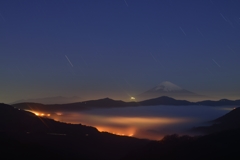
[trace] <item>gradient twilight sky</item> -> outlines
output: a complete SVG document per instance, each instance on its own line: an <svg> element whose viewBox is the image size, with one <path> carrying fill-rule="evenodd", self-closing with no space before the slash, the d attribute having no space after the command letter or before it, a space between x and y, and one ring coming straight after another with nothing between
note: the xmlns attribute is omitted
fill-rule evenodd
<svg viewBox="0 0 240 160"><path fill-rule="evenodd" d="M34 0L0 0L0 7L0 98L0 102L7 103L22 99L38 98L56 96L76 96L88 99L108 97L116 99L125 98L138 94L151 88L164 81L169 81L186 89L201 94L223 98L239 99L240 91L240 0L203 0L199 1L185 0Z"/></svg>

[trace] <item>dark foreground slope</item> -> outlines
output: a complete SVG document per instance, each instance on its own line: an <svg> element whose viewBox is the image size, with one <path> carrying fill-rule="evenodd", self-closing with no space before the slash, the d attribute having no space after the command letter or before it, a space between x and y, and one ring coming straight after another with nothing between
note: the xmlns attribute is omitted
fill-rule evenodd
<svg viewBox="0 0 240 160"><path fill-rule="evenodd" d="M240 157L238 145L240 144L240 133L239 118L240 114L239 109L237 109L216 120L216 124L227 124L235 122L234 126L203 136L196 137L171 135L165 136L163 140L159 141L150 141L137 139L135 138L118 136L106 133L100 133L95 128L81 125L75 125L57 122L49 119L37 117L31 113L16 109L8 105L0 104L0 147L2 148L0 156L3 157L7 156L10 158L28 158L41 159L45 158L64 159L132 159L136 160L139 159L195 159L239 159Z"/></svg>
<svg viewBox="0 0 240 160"><path fill-rule="evenodd" d="M234 109L228 113L214 120L208 122L212 125L207 126L203 126L197 127L192 129L193 132L198 132L206 134L213 133L226 130L239 128L240 126L240 107Z"/></svg>
<svg viewBox="0 0 240 160"><path fill-rule="evenodd" d="M40 118L29 112L16 109L11 106L3 104L0 104L0 147L2 148L0 157L6 156L10 158L28 158L41 159L45 158L76 159L119 159L132 150L143 146L150 141L142 140L130 137L118 136L107 133L98 132L95 128L79 124L77 125L62 123L46 118Z"/></svg>
<svg viewBox="0 0 240 160"><path fill-rule="evenodd" d="M167 159L174 160L181 159L188 160L219 159L239 159L240 157L239 151L240 135L240 128L237 129L229 130L216 133L200 137L191 137L185 136L179 137L176 135L167 136L162 140L158 142L152 142L148 144L144 147L137 151L132 152L122 159L127 159L142 160L149 159L154 160Z"/></svg>
<svg viewBox="0 0 240 160"><path fill-rule="evenodd" d="M207 135L203 136L193 137L188 136L184 136L172 135L166 136L160 141L154 141L149 143L137 151L132 152L122 159L137 159L141 160L148 159L197 159L201 160L204 159L239 159L240 157L239 151L240 137L240 108L236 108L223 116L215 120L211 121L212 125L208 126L194 128L193 131L197 132L201 132Z"/></svg>

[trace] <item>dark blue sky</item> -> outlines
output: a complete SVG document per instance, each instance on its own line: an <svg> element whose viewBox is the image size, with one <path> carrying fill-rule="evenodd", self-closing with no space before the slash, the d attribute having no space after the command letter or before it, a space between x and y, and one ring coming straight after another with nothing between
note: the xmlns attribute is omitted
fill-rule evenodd
<svg viewBox="0 0 240 160"><path fill-rule="evenodd" d="M0 101L8 103L20 99L55 96L76 96L93 99L107 96L117 99L123 98L127 99L131 96L147 90L162 82L167 80L193 92L212 96L239 99L240 93L240 8L240 0L203 0L199 1L183 0L83 0L44 0L38 1L26 0L22 1L12 0L0 0L0 7L0 88Z"/></svg>

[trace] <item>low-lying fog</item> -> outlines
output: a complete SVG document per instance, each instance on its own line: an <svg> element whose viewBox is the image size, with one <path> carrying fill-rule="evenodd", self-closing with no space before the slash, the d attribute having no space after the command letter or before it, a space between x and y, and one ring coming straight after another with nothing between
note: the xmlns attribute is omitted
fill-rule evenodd
<svg viewBox="0 0 240 160"><path fill-rule="evenodd" d="M184 134L191 134L187 131L193 127L204 125L208 125L206 122L217 118L225 114L235 108L233 106L229 107L228 106L222 107L198 106L144 106L140 107L126 107L122 108L102 109L97 109L85 111L72 111L64 112L58 111L50 113L43 113L58 121L77 124L81 123L82 124L96 127L100 131L106 131L114 134L132 136L140 138L157 139L161 139L164 135L177 133L181 135Z"/></svg>

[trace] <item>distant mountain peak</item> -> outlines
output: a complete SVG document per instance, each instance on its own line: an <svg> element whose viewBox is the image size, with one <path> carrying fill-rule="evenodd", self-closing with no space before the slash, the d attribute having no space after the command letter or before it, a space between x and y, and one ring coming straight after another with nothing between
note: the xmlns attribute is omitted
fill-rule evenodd
<svg viewBox="0 0 240 160"><path fill-rule="evenodd" d="M136 97L138 101L150 99L159 97L163 96L167 96L172 98L180 100L197 101L204 99L206 99L206 97L187 90L176 85L171 82L167 81L165 81L163 82L151 89L136 96L134 97Z"/></svg>
<svg viewBox="0 0 240 160"><path fill-rule="evenodd" d="M163 82L156 86L155 88L156 92L158 90L162 90L168 92L182 90L182 88L168 81L164 81L166 82Z"/></svg>
<svg viewBox="0 0 240 160"><path fill-rule="evenodd" d="M108 102L112 101L116 101L108 97L105 98L98 99L96 100L92 100L95 101L110 101ZM90 101L91 101L91 100L90 99Z"/></svg>

